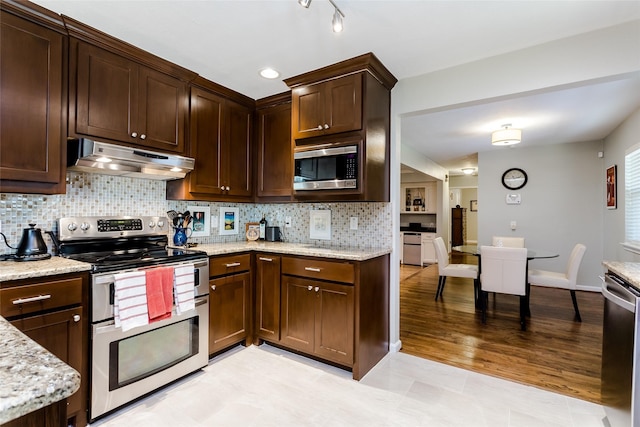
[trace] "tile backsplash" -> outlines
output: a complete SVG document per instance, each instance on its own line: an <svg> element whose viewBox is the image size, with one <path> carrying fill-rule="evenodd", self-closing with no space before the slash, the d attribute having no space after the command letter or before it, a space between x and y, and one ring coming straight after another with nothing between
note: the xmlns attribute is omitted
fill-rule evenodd
<svg viewBox="0 0 640 427"><path fill-rule="evenodd" d="M246 222L259 222L264 214L269 226L281 226L284 241L298 243L310 243L320 246L379 247L390 247L392 236L392 215L390 203L302 203L268 204L193 202L166 200L166 182L160 181L93 174L69 172L67 176L67 195L41 195L0 193L0 219L1 230L6 236L9 244L17 247L23 228L27 228L29 223L35 223L37 228L56 231L56 220L63 217L111 215L154 216L165 216L168 210L185 211L190 206L209 206L212 215L218 216L220 207L237 207L239 211L239 234L220 236L217 228L212 228L209 237L190 237L189 242L210 243L246 240L244 233ZM331 240L310 240L309 220L310 209L331 209ZM358 217L358 230L350 230L349 217ZM14 252L0 241L0 254ZM286 217L292 217L292 227L284 228ZM45 239L51 250L52 244L48 235Z"/></svg>

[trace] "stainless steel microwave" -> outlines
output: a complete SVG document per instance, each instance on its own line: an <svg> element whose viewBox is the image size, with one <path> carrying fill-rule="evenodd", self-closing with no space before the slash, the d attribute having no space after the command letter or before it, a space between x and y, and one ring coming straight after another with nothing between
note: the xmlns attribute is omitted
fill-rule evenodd
<svg viewBox="0 0 640 427"><path fill-rule="evenodd" d="M333 147L294 152L295 169L293 186L294 190L316 190L349 189L357 188L359 161L357 145Z"/></svg>

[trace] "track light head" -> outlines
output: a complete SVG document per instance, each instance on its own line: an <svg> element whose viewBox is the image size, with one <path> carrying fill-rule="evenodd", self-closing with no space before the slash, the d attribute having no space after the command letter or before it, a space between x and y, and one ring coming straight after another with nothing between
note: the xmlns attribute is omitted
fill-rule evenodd
<svg viewBox="0 0 640 427"><path fill-rule="evenodd" d="M342 16L338 9L336 8L333 16L332 23L333 31L337 33L342 31L343 29L343 21Z"/></svg>
<svg viewBox="0 0 640 427"><path fill-rule="evenodd" d="M298 0L298 3L302 6L306 8L309 8L310 5L312 0Z"/></svg>

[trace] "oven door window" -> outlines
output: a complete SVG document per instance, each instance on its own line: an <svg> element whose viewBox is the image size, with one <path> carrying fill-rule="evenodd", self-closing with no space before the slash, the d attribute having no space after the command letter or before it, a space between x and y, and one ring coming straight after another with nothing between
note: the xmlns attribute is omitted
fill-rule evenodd
<svg viewBox="0 0 640 427"><path fill-rule="evenodd" d="M114 342L109 343L109 391L114 390L153 375L179 363L197 354L199 350L198 333L199 326L198 321L199 315L191 318Z"/></svg>

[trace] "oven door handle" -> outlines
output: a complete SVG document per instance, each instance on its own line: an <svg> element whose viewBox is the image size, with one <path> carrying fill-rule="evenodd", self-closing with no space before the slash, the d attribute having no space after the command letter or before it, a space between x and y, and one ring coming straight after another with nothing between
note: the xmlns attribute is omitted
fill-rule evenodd
<svg viewBox="0 0 640 427"><path fill-rule="evenodd" d="M636 304L633 302L637 297L625 287L609 277L610 276L606 275L602 285L602 295L608 300L632 313L635 313Z"/></svg>

